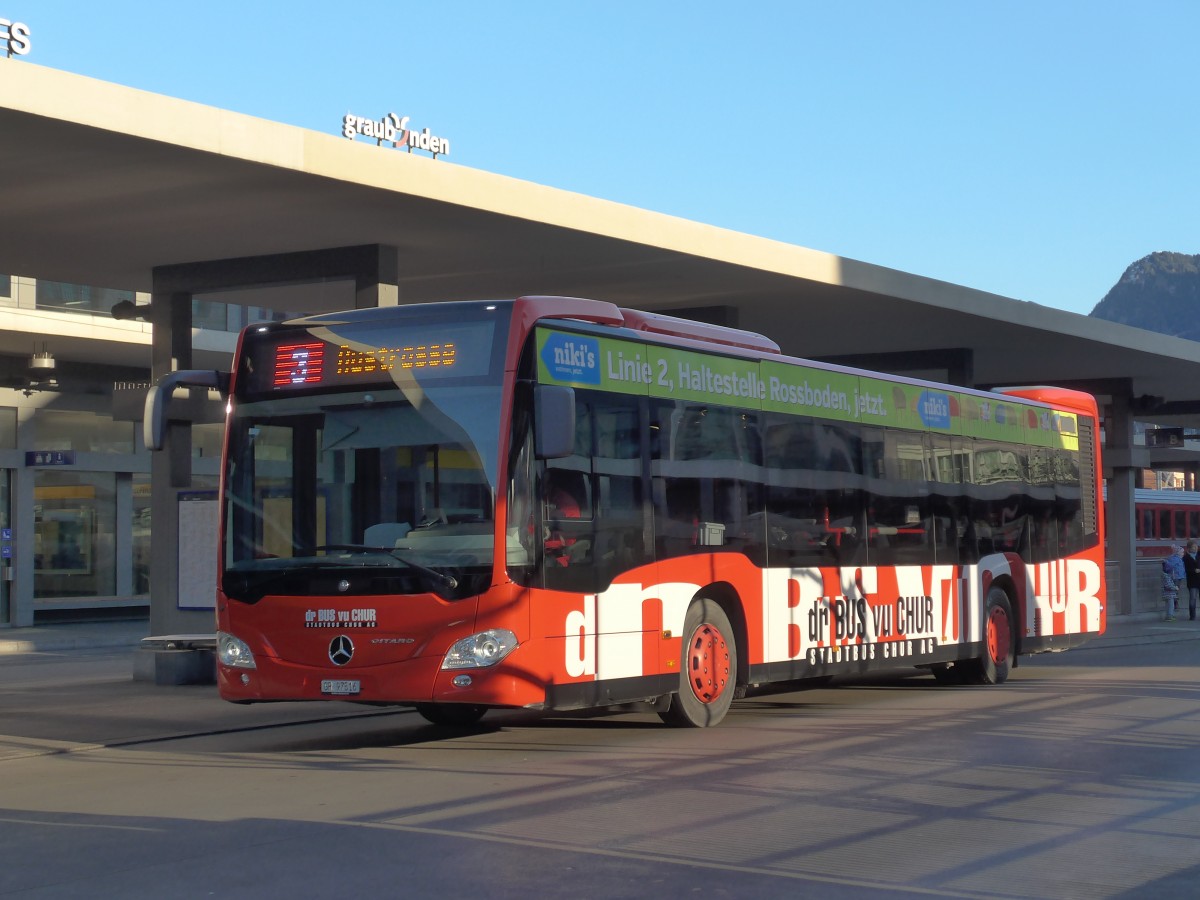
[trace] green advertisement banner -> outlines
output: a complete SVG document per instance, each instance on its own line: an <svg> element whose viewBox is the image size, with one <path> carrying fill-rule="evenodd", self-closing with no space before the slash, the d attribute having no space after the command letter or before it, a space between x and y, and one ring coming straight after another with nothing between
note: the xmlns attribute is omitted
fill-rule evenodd
<svg viewBox="0 0 1200 900"><path fill-rule="evenodd" d="M538 381L607 391L893 427L919 431L1026 443L1046 447L1076 449L1078 424L1075 415L1032 406L1002 394L983 396L767 359L742 359L625 340L539 328L536 333Z"/></svg>

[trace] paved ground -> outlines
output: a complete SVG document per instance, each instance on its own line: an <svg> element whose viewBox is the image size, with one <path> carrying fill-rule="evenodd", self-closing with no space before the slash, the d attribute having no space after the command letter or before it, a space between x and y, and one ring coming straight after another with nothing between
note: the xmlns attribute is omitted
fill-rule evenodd
<svg viewBox="0 0 1200 900"><path fill-rule="evenodd" d="M441 897L449 886L497 900L541 898L750 897L763 900L949 897L1074 900L1195 900L1200 874L1195 748L1200 745L1200 622L1115 619L1107 635L1073 651L1026 660L1005 689L946 688L927 677L747 699L735 704L728 726L699 732L663 728L651 713L540 717L516 711L490 714L481 727L446 731L426 725L413 711L332 702L237 705L222 702L212 685L160 686L131 679L131 660L146 623L61 626L4 634L10 654L0 656L0 896L31 898L254 898L293 895Z"/></svg>
<svg viewBox="0 0 1200 900"><path fill-rule="evenodd" d="M53 624L21 628L0 628L0 654L13 654L127 647L136 647L149 633L148 619L77 623Z"/></svg>
<svg viewBox="0 0 1200 900"><path fill-rule="evenodd" d="M158 685L138 667L148 660L137 650L148 635L148 621L142 620L47 625L28 628L0 629L0 733L0 761L30 755L65 752L81 746L118 746L181 735L216 734L307 723L395 716L416 716L410 709L391 707L377 709L344 702L256 704L242 707L221 701L213 684ZM1105 635L1053 659L1056 664L1086 665L1109 649L1145 645L1177 645L1200 640L1200 621L1178 620L1170 623L1146 615L1113 618Z"/></svg>

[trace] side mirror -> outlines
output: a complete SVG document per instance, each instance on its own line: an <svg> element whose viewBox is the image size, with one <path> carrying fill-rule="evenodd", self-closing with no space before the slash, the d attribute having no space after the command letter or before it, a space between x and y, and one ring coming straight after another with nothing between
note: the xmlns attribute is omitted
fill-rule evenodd
<svg viewBox="0 0 1200 900"><path fill-rule="evenodd" d="M545 384L534 387L534 432L535 456L539 459L553 459L569 456L574 452L575 434L575 404L574 389L565 386Z"/></svg>
<svg viewBox="0 0 1200 900"><path fill-rule="evenodd" d="M149 389L145 402L143 424L143 438L147 449L154 451L161 450L164 446L167 422L166 409L174 390L178 387L203 387L213 389L225 390L226 382L221 373L211 370L185 370L170 373L161 377L155 386Z"/></svg>

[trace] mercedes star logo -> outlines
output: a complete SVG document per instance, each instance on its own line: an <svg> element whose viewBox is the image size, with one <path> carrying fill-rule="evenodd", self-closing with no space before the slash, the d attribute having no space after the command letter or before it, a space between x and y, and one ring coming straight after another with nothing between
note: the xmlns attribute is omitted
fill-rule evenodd
<svg viewBox="0 0 1200 900"><path fill-rule="evenodd" d="M329 646L328 654L332 663L338 666L345 666L351 659L354 652L354 646L350 638L345 635L339 635L332 640Z"/></svg>

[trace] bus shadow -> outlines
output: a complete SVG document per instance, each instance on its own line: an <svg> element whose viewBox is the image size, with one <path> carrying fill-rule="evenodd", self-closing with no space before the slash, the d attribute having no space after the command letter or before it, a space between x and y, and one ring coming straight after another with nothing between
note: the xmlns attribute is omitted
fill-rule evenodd
<svg viewBox="0 0 1200 900"><path fill-rule="evenodd" d="M480 722L470 725L436 725L425 721L414 711L400 722L389 716L379 724L371 724L354 732L295 740L272 741L265 749L271 752L333 752L415 746L497 734L514 729L562 730L580 728L591 730L624 731L657 730L667 727L653 713L625 708L600 708L591 710L545 713L521 710L491 710Z"/></svg>

